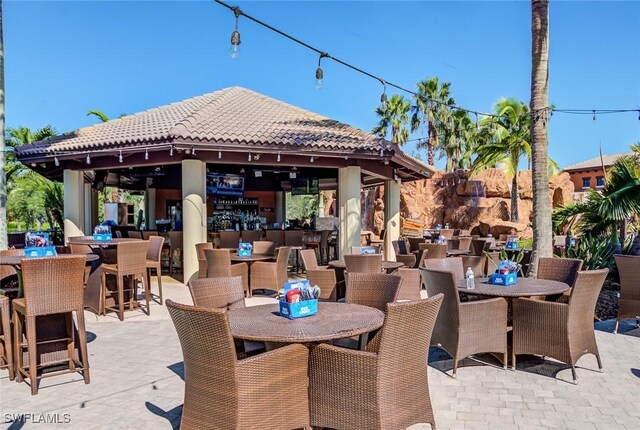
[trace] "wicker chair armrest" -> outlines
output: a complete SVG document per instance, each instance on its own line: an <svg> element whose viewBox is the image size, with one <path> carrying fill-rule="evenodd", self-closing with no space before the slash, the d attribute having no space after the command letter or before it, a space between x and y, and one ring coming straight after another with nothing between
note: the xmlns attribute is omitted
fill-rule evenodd
<svg viewBox="0 0 640 430"><path fill-rule="evenodd" d="M247 263L243 262L239 263L233 264L230 267L230 272L231 276L241 276L248 273L248 267Z"/></svg>
<svg viewBox="0 0 640 430"><path fill-rule="evenodd" d="M555 320L559 326L565 326L568 318L569 308L569 304L558 302L550 302L535 300L527 298L519 298L513 301L513 315L514 325L518 324L525 327L531 324L539 325L545 321Z"/></svg>
<svg viewBox="0 0 640 430"><path fill-rule="evenodd" d="M238 365L240 369L249 368L253 370L264 369L266 373L272 377L282 365L286 363L287 367L292 366L297 370L299 366L303 365L306 376L309 351L306 347L300 344L292 344L278 348L250 357L238 361Z"/></svg>
<svg viewBox="0 0 640 430"><path fill-rule="evenodd" d="M267 262L259 261L257 262L253 262L251 270L252 272L257 271L267 271L271 272L276 273L277 269L277 264L273 262Z"/></svg>
<svg viewBox="0 0 640 430"><path fill-rule="evenodd" d="M335 272L334 270L320 269L309 269L307 272L307 278L312 285L318 285L321 291L320 298L325 299L331 299L335 301L336 293L335 291L337 282Z"/></svg>
<svg viewBox="0 0 640 430"><path fill-rule="evenodd" d="M329 365L337 375L342 374L351 375L355 372L361 372L363 368L372 371L376 369L378 354L374 352L356 350L325 344L321 344L312 350L311 357L311 363L319 362Z"/></svg>
<svg viewBox="0 0 640 430"><path fill-rule="evenodd" d="M416 255L410 254L411 255L397 254L395 259L399 262L403 263L407 268L413 268L415 265L417 260L416 259Z"/></svg>
<svg viewBox="0 0 640 430"><path fill-rule="evenodd" d="M503 322L506 328L507 321L508 305L505 299L501 298L494 298L490 299L460 303L460 322L461 326L475 326L482 325L483 321L486 324L499 323Z"/></svg>

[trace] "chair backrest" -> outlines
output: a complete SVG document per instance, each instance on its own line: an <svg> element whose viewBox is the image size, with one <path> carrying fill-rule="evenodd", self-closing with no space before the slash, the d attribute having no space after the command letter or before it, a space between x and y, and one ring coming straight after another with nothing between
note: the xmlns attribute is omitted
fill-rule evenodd
<svg viewBox="0 0 640 430"><path fill-rule="evenodd" d="M442 271L430 270L423 268L419 268L422 278L427 290L428 297L434 297L440 294L444 295L441 309L436 324L438 336L456 335L459 327L459 320L460 300L453 273L449 271Z"/></svg>
<svg viewBox="0 0 640 430"><path fill-rule="evenodd" d="M471 268L476 278L480 278L485 276L486 264L486 256L461 256L461 259L464 272L466 274L467 268Z"/></svg>
<svg viewBox="0 0 640 430"><path fill-rule="evenodd" d="M622 255L614 255L620 278L620 299L636 301L640 302L640 288L637 287L640 279L640 256Z"/></svg>
<svg viewBox="0 0 640 430"><path fill-rule="evenodd" d="M138 239L142 239L143 237L140 231L134 230L130 230L126 232L129 238Z"/></svg>
<svg viewBox="0 0 640 430"><path fill-rule="evenodd" d="M462 237L465 236L471 236L471 230L469 229L460 229L458 236Z"/></svg>
<svg viewBox="0 0 640 430"><path fill-rule="evenodd" d="M470 237L458 237L458 249L460 250L469 251L471 248L471 244L472 238Z"/></svg>
<svg viewBox="0 0 640 430"><path fill-rule="evenodd" d="M155 261L160 263L162 250L165 238L160 236L154 235L156 236L150 236L148 240L149 241L149 245L147 253L147 260Z"/></svg>
<svg viewBox="0 0 640 430"><path fill-rule="evenodd" d="M399 255L404 255L408 254L406 243L404 240L393 240L392 243L393 248L396 255L401 254Z"/></svg>
<svg viewBox="0 0 640 430"><path fill-rule="evenodd" d="M447 249L448 250L458 250L459 248L459 241L456 237L456 239L450 239L446 241Z"/></svg>
<svg viewBox="0 0 640 430"><path fill-rule="evenodd" d="M67 312L74 310L82 311L84 300L84 276L86 259L84 256L66 255L57 257L30 259L22 259L22 280L27 314L35 315L43 315Z"/></svg>
<svg viewBox="0 0 640 430"><path fill-rule="evenodd" d="M207 308L222 308L227 310L245 307L243 281L241 276L233 277L211 277L192 280L188 285L194 305Z"/></svg>
<svg viewBox="0 0 640 430"><path fill-rule="evenodd" d="M241 232L242 242L247 243L252 243L256 241L260 241L262 238L263 234L262 230L245 230Z"/></svg>
<svg viewBox="0 0 640 430"><path fill-rule="evenodd" d="M479 256L483 255L484 252L488 252L493 242L488 240L480 239L472 239L470 249L472 255Z"/></svg>
<svg viewBox="0 0 640 430"><path fill-rule="evenodd" d="M206 268L205 277L226 277L230 276L230 269L231 265L230 252L228 249L205 249L204 252L206 263Z"/></svg>
<svg viewBox="0 0 640 430"><path fill-rule="evenodd" d="M400 290L397 297L397 300L420 300L421 296L420 292L422 288L422 285L420 273L418 269L410 268L399 268L396 273L398 275L403 279Z"/></svg>
<svg viewBox="0 0 640 430"><path fill-rule="evenodd" d="M158 236L158 232L156 231L143 231L141 232L143 240L148 240L152 237L154 236Z"/></svg>
<svg viewBox="0 0 640 430"><path fill-rule="evenodd" d="M267 230L266 233L266 241L270 241L275 243L277 248L278 247L283 246L285 243L285 236L284 231L280 230Z"/></svg>
<svg viewBox="0 0 640 430"><path fill-rule="evenodd" d="M446 258L447 245L445 244L423 243L419 245L420 249L427 251L423 255L423 259L442 259Z"/></svg>
<svg viewBox="0 0 640 430"><path fill-rule="evenodd" d="M410 252L411 251L420 250L419 244L424 243L427 241L423 238L413 237L409 237L408 239Z"/></svg>
<svg viewBox="0 0 640 430"><path fill-rule="evenodd" d="M183 232L181 231L169 231L168 233L171 247L172 251L178 249L183 249Z"/></svg>
<svg viewBox="0 0 640 430"><path fill-rule="evenodd" d="M540 279L551 280L563 282L571 286L574 284L577 274L577 272L581 270L583 262L579 259L544 257L538 259L537 278Z"/></svg>
<svg viewBox="0 0 640 430"><path fill-rule="evenodd" d="M69 246L71 255L72 254L87 254L92 253L92 251L91 246L78 244L70 243Z"/></svg>
<svg viewBox="0 0 640 430"><path fill-rule="evenodd" d="M255 254L274 255L276 246L274 242L270 241L253 241L253 247L252 252Z"/></svg>
<svg viewBox="0 0 640 430"><path fill-rule="evenodd" d="M284 235L284 246L303 246L303 239L304 231L300 230L285 230Z"/></svg>
<svg viewBox="0 0 640 430"><path fill-rule="evenodd" d="M304 249L300 251L300 256L302 260L303 264L305 270L313 270L318 269L317 259L316 254L314 249Z"/></svg>
<svg viewBox="0 0 640 430"><path fill-rule="evenodd" d="M461 257L449 257L451 258L433 259L428 259L424 261L423 267L429 270L434 271L447 271L452 273L456 282L465 278L465 269L463 265L463 261Z"/></svg>
<svg viewBox="0 0 640 430"><path fill-rule="evenodd" d="M500 253L496 251L491 252L485 252L483 256L486 256L486 261L485 272L487 276L494 273L497 270L500 259Z"/></svg>
<svg viewBox="0 0 640 430"><path fill-rule="evenodd" d="M385 312L387 303L396 301L400 287L402 283L402 277L395 275L391 275L380 273L349 273L347 287L346 285L345 303L365 305Z"/></svg>
<svg viewBox="0 0 640 430"><path fill-rule="evenodd" d="M138 240L140 241L120 242L117 246L117 258L118 272L122 275L129 275L146 274L146 262L147 252L149 245L149 241Z"/></svg>
<svg viewBox="0 0 640 430"><path fill-rule="evenodd" d="M205 250L209 250L214 249L213 243L209 242L205 242L203 243L199 243L195 245L198 260L205 260L206 258L205 254Z"/></svg>
<svg viewBox="0 0 640 430"><path fill-rule="evenodd" d="M506 234L500 234L498 240L502 242L506 242L508 239L508 235Z"/></svg>
<svg viewBox="0 0 640 430"><path fill-rule="evenodd" d="M593 319L596 305L600 291L609 273L609 269L605 268L600 270L582 271L577 272L569 300L569 325L576 324L593 329Z"/></svg>
<svg viewBox="0 0 640 430"><path fill-rule="evenodd" d="M362 255L358 254L354 254L350 255L345 255L344 258L347 273L380 273L382 270L382 256L379 254L366 254Z"/></svg>
<svg viewBox="0 0 640 430"><path fill-rule="evenodd" d="M1 280L9 276L16 275L17 273L13 266L7 265L0 265L0 280ZM6 250L0 250L0 257L11 256L24 256L24 249L10 249Z"/></svg>
<svg viewBox="0 0 640 430"><path fill-rule="evenodd" d="M230 398L237 398L237 361L234 341L230 331L227 313L226 309L211 309L178 304L169 299L165 303L173 322L180 342L183 355L185 374L185 402L195 402L199 399L217 399L220 395L220 387L225 387L229 394ZM204 408L193 407L188 410L191 421L195 423L193 428L197 428L198 424L211 423L210 408ZM220 423L236 423L236 407L216 408ZM234 400L229 400L230 406Z"/></svg>
<svg viewBox="0 0 640 430"><path fill-rule="evenodd" d="M237 248L240 241L240 231L219 231L220 239L220 248L231 248L233 249Z"/></svg>
<svg viewBox="0 0 640 430"><path fill-rule="evenodd" d="M277 254L276 259L277 269L279 273L283 269L285 274L287 272L287 268L289 259L291 252L291 248L283 246L279 248Z"/></svg>
<svg viewBox="0 0 640 430"><path fill-rule="evenodd" d="M118 229L119 230L115 230L115 236L116 238L120 238L124 237L122 235L122 231Z"/></svg>
<svg viewBox="0 0 640 430"><path fill-rule="evenodd" d="M449 240L453 238L454 233L454 229L441 229L439 233L446 239Z"/></svg>

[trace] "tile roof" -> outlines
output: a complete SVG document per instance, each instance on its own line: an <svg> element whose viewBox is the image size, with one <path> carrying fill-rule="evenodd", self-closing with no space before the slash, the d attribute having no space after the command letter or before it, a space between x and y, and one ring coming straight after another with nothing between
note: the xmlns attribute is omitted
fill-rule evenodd
<svg viewBox="0 0 640 430"><path fill-rule="evenodd" d="M602 159L598 157L581 162L565 167L563 171L585 170L594 169L598 169L602 167L602 163L606 167L613 165L620 157L625 156L632 155L632 153L618 153L620 154L603 155Z"/></svg>
<svg viewBox="0 0 640 430"><path fill-rule="evenodd" d="M82 151L159 143L186 141L214 142L219 145L276 146L283 149L303 147L310 150L374 151L389 144L385 140L364 131L241 87L231 87L221 90L94 125L21 147L17 153L24 155Z"/></svg>

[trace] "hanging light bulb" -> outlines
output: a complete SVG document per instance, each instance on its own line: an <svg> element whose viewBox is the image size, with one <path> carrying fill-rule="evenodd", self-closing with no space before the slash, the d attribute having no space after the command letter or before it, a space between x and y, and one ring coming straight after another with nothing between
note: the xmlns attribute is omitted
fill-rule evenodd
<svg viewBox="0 0 640 430"><path fill-rule="evenodd" d="M383 80L380 80L383 85L383 92L380 98L381 106L383 110L386 110L387 106L386 84L387 83Z"/></svg>
<svg viewBox="0 0 640 430"><path fill-rule="evenodd" d="M248 157L248 161L251 161L251 154L249 151Z"/></svg>
<svg viewBox="0 0 640 430"><path fill-rule="evenodd" d="M172 144L170 147L170 151L169 154L172 158L173 154L173 151L174 149Z"/></svg>
<svg viewBox="0 0 640 430"><path fill-rule="evenodd" d="M86 164L91 164L91 161L90 156L88 153L86 159Z"/></svg>
<svg viewBox="0 0 640 430"><path fill-rule="evenodd" d="M595 121L596 121L596 112L597 111L593 110L593 116L592 120Z"/></svg>
<svg viewBox="0 0 640 430"><path fill-rule="evenodd" d="M241 41L240 34L238 30L238 23L241 12L238 7L234 7L233 9L235 17L235 28L231 36L231 44L229 53L231 58L234 59L238 58L240 55L240 47Z"/></svg>
<svg viewBox="0 0 640 430"><path fill-rule="evenodd" d="M638 120L640 120L640 110L638 110Z"/></svg>
<svg viewBox="0 0 640 430"><path fill-rule="evenodd" d="M311 156L310 161L312 164L314 161L314 156Z"/></svg>
<svg viewBox="0 0 640 430"><path fill-rule="evenodd" d="M145 160L148 160L149 158L148 149L145 149Z"/></svg>
<svg viewBox="0 0 640 430"><path fill-rule="evenodd" d="M60 164L58 159L57 156L54 156L54 162L55 166L59 166Z"/></svg>
<svg viewBox="0 0 640 430"><path fill-rule="evenodd" d="M119 152L119 162L121 163L123 162L122 151L121 149Z"/></svg>
<svg viewBox="0 0 640 430"><path fill-rule="evenodd" d="M218 159L221 159L222 157L222 153L220 150L218 153Z"/></svg>
<svg viewBox="0 0 640 430"><path fill-rule="evenodd" d="M381 147L380 152L380 157L383 157L384 155L384 151Z"/></svg>
<svg viewBox="0 0 640 430"><path fill-rule="evenodd" d="M278 151L277 156L277 162L280 162L281 160L281 155L280 151Z"/></svg>
<svg viewBox="0 0 640 430"><path fill-rule="evenodd" d="M322 58L327 56L327 54L325 53L321 53L318 62L318 68L316 69L315 76L316 80L315 87L317 90L321 90L324 86L323 81L324 75L323 70L321 67L321 62Z"/></svg>

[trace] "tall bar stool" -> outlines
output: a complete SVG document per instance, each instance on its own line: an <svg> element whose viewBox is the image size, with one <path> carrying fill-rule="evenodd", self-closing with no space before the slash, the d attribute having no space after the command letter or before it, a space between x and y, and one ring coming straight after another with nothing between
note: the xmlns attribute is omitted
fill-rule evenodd
<svg viewBox="0 0 640 430"><path fill-rule="evenodd" d="M14 299L12 303L14 328L13 337L16 362L16 380L21 383L24 377L29 377L32 395L37 394L39 378L57 375L62 372L54 372L38 375L38 370L46 367L68 363L68 369L62 373L82 372L85 384L90 383L83 304L84 286L83 278L86 258L82 256L61 256L50 258L26 259L22 260L22 271L24 290L24 298ZM51 361L44 362L38 359L38 345L45 345L54 342L67 342L68 357L52 355ZM51 319L54 314L64 314L66 334L57 333L56 325ZM75 359L76 341L79 345L79 360ZM23 352L26 348L29 363L24 363ZM77 326L77 336L72 313L76 312ZM49 319L36 322L39 316ZM26 337L23 341L23 318Z"/></svg>
<svg viewBox="0 0 640 430"><path fill-rule="evenodd" d="M0 328L0 368L7 368L8 370L10 380L14 380L15 377L14 372L11 334L10 327L10 321L9 298L5 296L0 296L0 319L1 323Z"/></svg>
<svg viewBox="0 0 640 430"><path fill-rule="evenodd" d="M163 304L162 285L162 271L161 266L162 262L161 260L162 250L165 238L155 235L157 236L150 236L148 240L148 249L146 257L147 277L147 282L150 289L151 271L155 269L157 278L159 303L161 305Z"/></svg>
<svg viewBox="0 0 640 430"><path fill-rule="evenodd" d="M147 283L147 272L146 259L149 243L146 241L136 241L119 243L117 247L117 264L102 264L102 303L103 315L108 310L116 311L120 320L124 321L125 290L128 292L129 296L126 302L132 311L137 302L137 289L136 280L140 279L144 286L147 315L150 314L149 304L150 296L150 289ZM109 290L106 283L106 275L114 275L117 279L117 291ZM108 307L106 301L108 295L117 295L117 308L113 307ZM125 289L123 278L129 276L129 286Z"/></svg>

